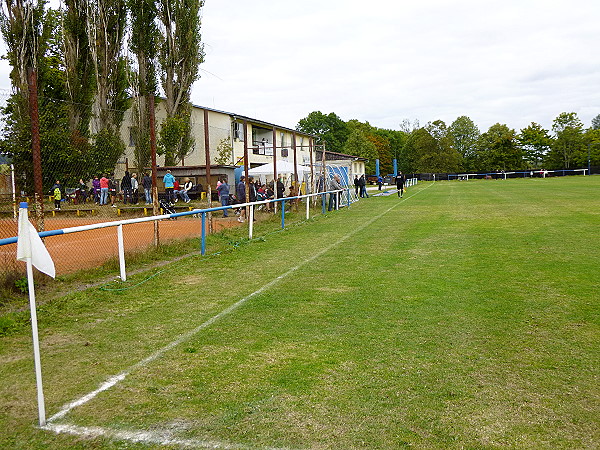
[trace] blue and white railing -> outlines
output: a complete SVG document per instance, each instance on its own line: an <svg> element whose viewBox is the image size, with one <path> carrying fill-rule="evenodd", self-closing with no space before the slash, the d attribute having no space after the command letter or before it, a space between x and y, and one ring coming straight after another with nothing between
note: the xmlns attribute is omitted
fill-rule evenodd
<svg viewBox="0 0 600 450"><path fill-rule="evenodd" d="M281 215L281 228L285 229L285 203L290 201L306 199L306 219L310 219L310 198L321 196L322 214L326 214L326 195L337 195L338 199L335 203L335 210L339 209L342 198L346 197L345 205L349 206L351 202L350 189L346 188L341 190L316 193L261 201L202 209L198 209L177 213L99 223L40 232L38 233L41 238L68 234L97 229L115 227L117 228L118 251L120 267L120 278L126 282L125 258L124 253L123 226L125 225L197 215L201 215L201 254L206 255L206 217L207 213L249 207L248 221L249 229L249 239L253 239L254 208L263 205L280 203ZM0 239L0 246L18 243L18 236ZM342 195L345 191L346 195Z"/></svg>

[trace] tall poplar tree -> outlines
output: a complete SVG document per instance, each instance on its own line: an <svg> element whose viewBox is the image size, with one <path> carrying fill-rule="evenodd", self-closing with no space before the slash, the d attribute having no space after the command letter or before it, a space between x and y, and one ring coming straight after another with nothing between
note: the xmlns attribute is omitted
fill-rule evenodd
<svg viewBox="0 0 600 450"><path fill-rule="evenodd" d="M51 101L51 97L57 97L61 100L65 100L63 75L61 71L62 62L57 55L60 48L56 43L55 36L59 35L56 12L44 10L45 1L3 0L0 15L0 28L7 50L6 58L11 66L10 76L13 92L2 112L4 124L1 143L2 151L11 157L17 176L18 189L29 193L33 192L33 172L31 142L31 125L29 110L28 69L36 70L39 99L39 118L42 160L45 166L43 171L44 181L44 188L48 188L54 175L46 163L56 156L59 161L61 156L52 153L53 144L61 148L69 145L60 129L68 128L63 103Z"/></svg>
<svg viewBox="0 0 600 450"><path fill-rule="evenodd" d="M140 171L150 164L151 157L149 119L150 115L150 104L148 100L150 96L155 96L157 92L157 66L159 35L157 24L157 8L154 0L127 0L127 5L130 12L131 22L131 35L129 43L130 50L135 56L134 69L131 73L131 85L133 101L131 134L133 139L135 164Z"/></svg>
<svg viewBox="0 0 600 450"><path fill-rule="evenodd" d="M203 5L202 0L158 0L158 17L161 24L161 47L159 59L161 70L161 81L165 96L165 108L167 116L161 127L159 144L165 156L165 165L174 165L187 155L193 148L194 143L191 133L191 113L190 94L192 85L199 77L199 66L204 60L204 52L200 32L201 21L200 16L200 10Z"/></svg>
<svg viewBox="0 0 600 450"><path fill-rule="evenodd" d="M87 25L92 59L95 69L96 94L94 104L94 131L111 130L114 134L118 132L123 121L124 113L128 106L128 98L127 61L123 52L123 41L126 28L127 10L125 0L88 0L89 8Z"/></svg>
<svg viewBox="0 0 600 450"><path fill-rule="evenodd" d="M93 104L93 117L92 121L93 143L94 148L89 161L98 173L111 172L126 149L120 134L120 128L124 118L124 113L128 106L128 98L127 61L123 54L123 40L126 29L126 19L127 11L124 0L87 0L87 20L86 25L90 48L91 59L95 70L95 94Z"/></svg>
<svg viewBox="0 0 600 450"><path fill-rule="evenodd" d="M81 142L80 137L89 137L93 98L96 91L95 87L94 66L91 54L87 28L88 18L88 0L65 0L65 9L62 14L62 38L65 72L65 84L68 101L68 109L69 127L74 138Z"/></svg>

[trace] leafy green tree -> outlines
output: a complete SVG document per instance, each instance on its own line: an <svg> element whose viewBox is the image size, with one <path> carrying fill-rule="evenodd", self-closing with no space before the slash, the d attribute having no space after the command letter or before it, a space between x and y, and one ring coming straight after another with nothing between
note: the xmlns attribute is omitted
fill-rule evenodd
<svg viewBox="0 0 600 450"><path fill-rule="evenodd" d="M218 165L223 165L232 164L232 156L233 148L229 138L224 138L220 140L220 141L217 147L217 155L215 159L214 158L214 163Z"/></svg>
<svg viewBox="0 0 600 450"><path fill-rule="evenodd" d="M375 173L375 161L378 156L376 147L360 128L354 128L350 133L342 150L346 154L361 157L368 159L365 170L369 173Z"/></svg>
<svg viewBox="0 0 600 450"><path fill-rule="evenodd" d="M7 1L0 10L0 28L7 51L5 58L11 66L10 78L14 93L9 99L3 111L5 126L3 132L3 150L13 156L22 155L30 157L27 162L14 161L17 171L21 173L19 180L27 180L29 189L33 186L33 180L31 160L31 129L29 109L28 69L35 69L37 73L39 90L43 90L44 82L44 75L46 71L45 56L49 43L51 32L44 7L44 1L30 2L17 2Z"/></svg>
<svg viewBox="0 0 600 450"><path fill-rule="evenodd" d="M95 81L97 87L94 101L95 119L95 130L109 130L119 136L118 132L122 124L125 110L130 107L127 76L128 66L127 61L123 54L123 42L126 29L127 10L125 0L87 0L89 4L89 10L87 28L91 43L90 48L94 65Z"/></svg>
<svg viewBox="0 0 600 450"><path fill-rule="evenodd" d="M95 135L94 144L94 151L90 159L91 166L94 168L94 174L100 174L105 173L109 174L114 171L116 161L122 156L125 151L125 145L119 135L117 135L109 128L104 128Z"/></svg>
<svg viewBox="0 0 600 450"><path fill-rule="evenodd" d="M509 129L507 125L498 123L489 127L488 131L482 134L478 142L478 147L477 170L482 171L505 171L523 169L524 163L522 151L518 144L515 130Z"/></svg>
<svg viewBox="0 0 600 450"><path fill-rule="evenodd" d="M433 155L436 151L437 144L435 140L425 128L419 128L410 133L405 144L405 153L410 159L410 169L406 172L420 172L424 173L433 171L427 155Z"/></svg>
<svg viewBox="0 0 600 450"><path fill-rule="evenodd" d="M349 134L349 130L347 124L334 113L324 114L319 111L313 111L305 118L300 120L295 129L299 131L317 136L319 138L317 144L325 144L325 150L340 153L344 151L345 144Z"/></svg>
<svg viewBox="0 0 600 450"><path fill-rule="evenodd" d="M552 139L549 134L550 133L540 125L534 122L532 122L529 126L521 130L520 134L516 137L519 143L524 152L524 158L529 168L537 169L542 168L542 163L552 144Z"/></svg>
<svg viewBox="0 0 600 450"><path fill-rule="evenodd" d="M179 131L185 133L179 136L179 142L171 149L162 149L165 153L165 165L174 165L183 158L192 150L194 141L191 132L191 126L190 122L191 114L190 93L192 85L199 77L199 66L204 60L204 52L201 40L200 29L201 23L200 16L201 0L158 0L157 5L157 15L162 25L162 32L159 59L161 70L162 87L165 93L165 107L167 115L167 119L162 129L167 129L171 140L175 137L174 132ZM188 126L180 126L182 121L187 122Z"/></svg>
<svg viewBox="0 0 600 450"><path fill-rule="evenodd" d="M29 115L28 100L27 71L31 68L36 69L39 99L38 109L39 119L40 147L43 171L43 188L47 191L57 178L66 185L79 177L86 177L88 169L87 161L89 148L85 139L81 140L78 133L74 136L70 133L68 102L62 45L59 40L62 35L60 28L60 15L56 10L44 10L44 1L37 2L7 2L0 17L0 27L8 49L7 58L11 66L11 81L15 93L11 96L2 112L5 125L3 131L2 148L11 158L16 170L19 190L23 190L29 193L33 192L33 171L31 145L31 125Z"/></svg>
<svg viewBox="0 0 600 450"><path fill-rule="evenodd" d="M398 170L407 173L409 172L406 163L403 151L407 136L405 132L396 130L382 129L376 129L374 133L386 139L389 143L389 158L397 160ZM390 162L390 166L389 173L393 173L393 162Z"/></svg>
<svg viewBox="0 0 600 450"><path fill-rule="evenodd" d="M593 118L591 122L592 126L592 129L597 130L599 130L600 128L600 114L599 114Z"/></svg>
<svg viewBox="0 0 600 450"><path fill-rule="evenodd" d="M450 144L450 140L446 125L442 120L438 120L428 123L424 129L426 133L419 133L417 137L416 155L417 170L420 172L431 172L440 173L453 172L457 171L459 167L460 155Z"/></svg>
<svg viewBox="0 0 600 450"><path fill-rule="evenodd" d="M373 129L373 131L366 137L375 145L380 163L380 172L385 175L393 173L393 156L391 149L390 141L388 137L381 133L377 129Z"/></svg>
<svg viewBox="0 0 600 450"><path fill-rule="evenodd" d="M125 110L130 106L127 75L128 67L127 61L123 54L123 41L126 28L126 22L127 12L125 0L87 0L88 6L87 29L90 42L91 59L94 65L96 92L94 99L94 143L93 148L96 173L108 172L112 171L118 160L124 154L125 146L121 138L120 130L124 117ZM105 170L105 166L113 169Z"/></svg>
<svg viewBox="0 0 600 450"><path fill-rule="evenodd" d="M587 168L589 162L591 166L600 166L600 129L588 128L584 134L584 151L579 153L576 162L578 166Z"/></svg>
<svg viewBox="0 0 600 450"><path fill-rule="evenodd" d="M192 149L194 144L193 138L191 136L191 127L189 118L178 116L168 117L162 122L158 142L159 153L165 155L165 166L173 165L189 151L183 149Z"/></svg>
<svg viewBox="0 0 600 450"><path fill-rule="evenodd" d="M131 131L134 142L134 152L135 164L140 172L145 167L149 166L151 159L150 136L150 99L156 95L158 82L156 68L157 64L159 35L156 19L157 15L156 4L154 0L127 0L127 7L130 12L131 32L129 46L136 59L135 69L130 72L130 84L133 98L132 117L133 124Z"/></svg>
<svg viewBox="0 0 600 450"><path fill-rule="evenodd" d="M552 129L554 133L554 140L546 161L548 168L554 169L563 168L567 169L572 168L576 160L582 161L582 154L585 153L583 131L583 125L575 112L567 113L563 112L558 117L554 119Z"/></svg>
<svg viewBox="0 0 600 450"><path fill-rule="evenodd" d="M450 144L461 156L461 163L462 169L469 172L475 170L475 162L477 150L477 142L480 135L480 131L473 121L468 116L460 116L448 127L448 136L450 140Z"/></svg>
<svg viewBox="0 0 600 450"><path fill-rule="evenodd" d="M74 136L90 137L90 124L92 113L92 103L96 89L95 70L90 47L87 28L90 6L88 0L65 0L65 10L62 14L62 32L63 40L66 90L68 101L68 107L69 127Z"/></svg>

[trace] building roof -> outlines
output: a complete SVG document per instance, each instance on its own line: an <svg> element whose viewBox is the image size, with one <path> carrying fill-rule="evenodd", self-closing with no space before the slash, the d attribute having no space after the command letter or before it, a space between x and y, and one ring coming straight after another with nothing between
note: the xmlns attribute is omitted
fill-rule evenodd
<svg viewBox="0 0 600 450"><path fill-rule="evenodd" d="M326 149L325 154L325 159L328 160L341 160L339 159L345 160L349 159L367 162L368 161L369 161L367 158L350 155L341 153L328 151ZM316 153L320 153L323 151L321 150L316 150Z"/></svg>
<svg viewBox="0 0 600 450"><path fill-rule="evenodd" d="M198 105L192 104L192 108L193 107L227 115L231 116L235 120L245 120L270 128L274 127L278 129L305 135L305 136L309 136L314 138L318 138L318 136L307 133L286 127L264 121L246 116L229 112L207 107Z"/></svg>

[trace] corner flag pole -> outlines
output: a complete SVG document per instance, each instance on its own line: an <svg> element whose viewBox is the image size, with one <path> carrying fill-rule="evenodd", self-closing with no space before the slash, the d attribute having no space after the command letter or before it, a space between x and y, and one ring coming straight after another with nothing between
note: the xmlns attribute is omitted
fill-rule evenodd
<svg viewBox="0 0 600 450"><path fill-rule="evenodd" d="M39 421L41 427L45 426L46 422L45 415L45 406L43 390L39 342L35 296L32 264L31 257L27 261L27 272L29 296L30 307L31 315L32 331L34 354L34 360L36 380Z"/></svg>
<svg viewBox="0 0 600 450"><path fill-rule="evenodd" d="M54 264L47 250L33 225L28 221L28 206L27 202L21 202L19 210L18 235L17 250L17 260L26 262L32 331L34 354L34 360L37 390L37 395L39 418L39 422L42 427L46 424L44 399L42 381L41 363L35 299L35 293L33 273L33 265L42 272L54 278L55 274L55 269Z"/></svg>

